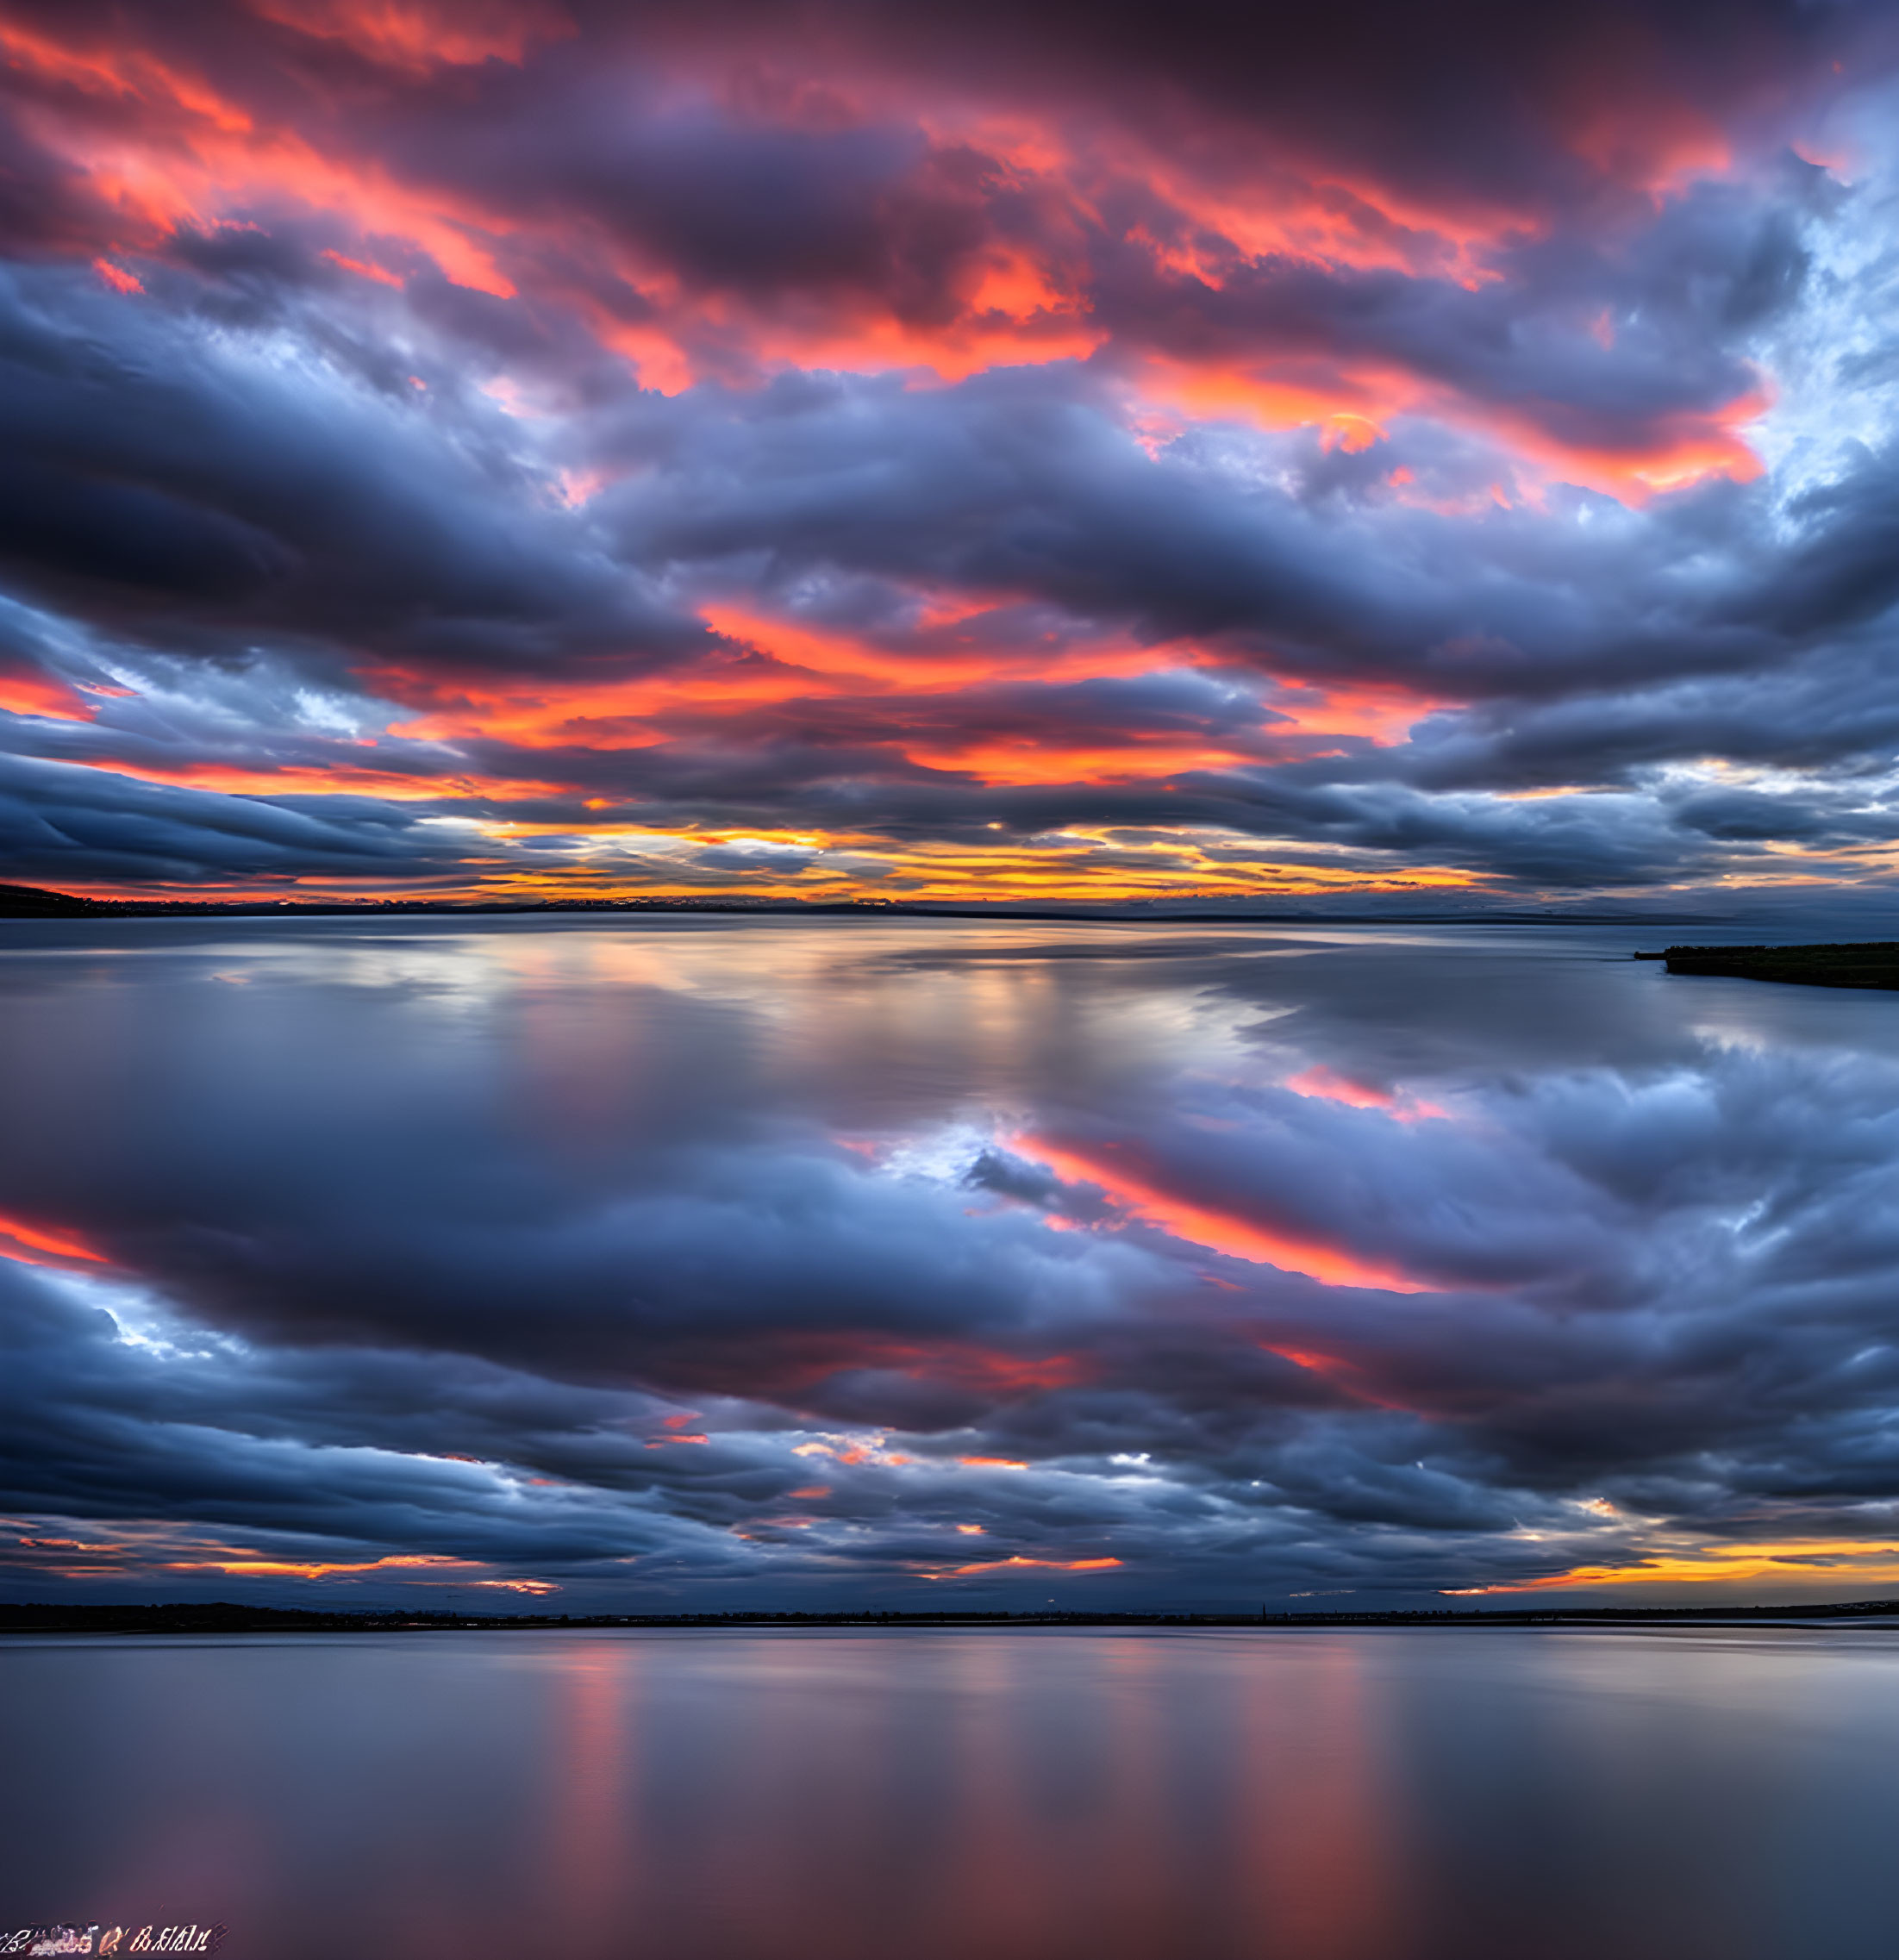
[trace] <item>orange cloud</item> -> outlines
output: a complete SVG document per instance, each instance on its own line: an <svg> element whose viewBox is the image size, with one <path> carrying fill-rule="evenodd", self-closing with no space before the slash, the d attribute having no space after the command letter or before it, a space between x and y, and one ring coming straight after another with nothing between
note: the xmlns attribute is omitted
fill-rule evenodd
<svg viewBox="0 0 1899 1960"><path fill-rule="evenodd" d="M399 277L379 265L350 257L334 250L326 250L318 254L323 259L353 275L398 289L402 287L403 282Z"/></svg>
<svg viewBox="0 0 1899 1960"><path fill-rule="evenodd" d="M109 103L118 110L111 142L103 142L89 117L64 121L55 105L41 112L38 134L90 184L120 221L116 248L162 248L178 228L215 229L230 215L274 197L342 215L364 233L402 239L434 259L448 279L505 298L515 290L478 240L507 229L490 214L438 187L412 190L367 159L330 154L275 117L260 125L241 104L122 37L90 43L80 32L66 41L0 21L0 54L54 99L65 90Z"/></svg>
<svg viewBox="0 0 1899 1960"><path fill-rule="evenodd" d="M1571 483L1634 504L1716 474L1743 483L1758 477L1765 467L1742 433L1765 412L1768 399L1760 389L1746 390L1713 410L1678 412L1649 420L1642 439L1621 447L1559 438L1533 415L1461 395L1396 368L1360 368L1303 359L1240 368L1217 361L1188 363L1159 353L1141 352L1123 362L1138 401L1196 418L1246 421L1268 431L1352 427L1361 439L1348 446L1367 446L1375 431L1403 414L1436 418L1484 435L1548 480Z"/></svg>
<svg viewBox="0 0 1899 1960"><path fill-rule="evenodd" d="M1364 736L1382 746L1402 740L1417 721L1434 711L1457 704L1448 696L1421 694L1402 685L1364 683L1316 684L1275 677L1277 690L1267 704L1300 734L1318 738L1327 736Z"/></svg>
<svg viewBox="0 0 1899 1960"><path fill-rule="evenodd" d="M968 775L990 786L1021 786L1052 783L1107 784L1164 777L1183 771L1228 769L1263 759L1256 751L1240 747L1181 743L1164 736L1145 736L1131 731L1125 743L1113 747L1071 746L1053 731L1046 739L944 738L941 743L913 740L903 745L903 756L918 765Z"/></svg>
<svg viewBox="0 0 1899 1960"><path fill-rule="evenodd" d="M211 230L279 204L341 218L365 244L324 255L355 276L399 286L409 255L426 256L453 282L505 299L537 260L540 296L573 309L652 385L668 390L789 367L917 371L947 384L1000 365L1104 358L1128 378L1137 423L1148 410L1320 429L1327 443L1356 450L1377 440L1398 413L1426 413L1481 428L1541 472L1635 501L1717 473L1744 479L1760 470L1742 432L1759 410L1753 398L1663 421L1628 449L1557 438L1534 418L1462 396L1393 357L1352 362L1287 352L1273 358L1238 340L1226 352L1173 353L1115 325L1090 283L1104 228L1184 301L1230 286L1237 269L1288 260L1326 272L1383 270L1479 285L1494 278L1496 253L1539 232L1541 215L1508 195L1430 206L1402 185L1290 155L1258 130L1183 155L1100 127L1080 137L1052 116L1005 119L917 101L932 91L871 85L848 115L901 114L929 133L933 190L966 221L967 240L928 320L890 294L840 284L765 303L702 286L577 206L553 203L523 217L503 195L459 190L437 174L406 176L352 146L315 100L299 125L237 97L234 87L77 19L47 29L0 22L0 50L37 93L34 133L84 178L114 216L106 251L162 250L179 227ZM343 50L390 72L379 88L494 62L525 64L536 47L578 31L555 0L247 0L251 13L278 29L277 60L295 60L298 41ZM1642 86L1640 50L1615 76L1580 74L1560 109L1557 138L1596 170L1653 195L1733 165L1727 137L1709 116L1655 84ZM593 286L555 269L576 258L623 290L615 312ZM1140 182L1150 216L1131 228L1113 217L1121 185ZM998 218L1000 198L1035 214L1032 234ZM102 253L99 276L130 292L140 282Z"/></svg>
<svg viewBox="0 0 1899 1960"><path fill-rule="evenodd" d="M1059 1560L1014 1556L1006 1558L968 1564L918 1575L928 1579L935 1580L1009 1570L1040 1570L1071 1572L1095 1571L1121 1567L1124 1562L1118 1557L1111 1557L1075 1560Z"/></svg>
<svg viewBox="0 0 1899 1960"><path fill-rule="evenodd" d="M576 31L571 18L558 6L517 0L248 0L253 13L310 37L336 41L371 60L387 66L421 72L442 66L468 66L495 59L518 65L533 42L570 36Z"/></svg>
<svg viewBox="0 0 1899 1960"><path fill-rule="evenodd" d="M92 720L97 710L72 687L49 675L23 667L14 667L0 673L0 708L16 714L80 722Z"/></svg>

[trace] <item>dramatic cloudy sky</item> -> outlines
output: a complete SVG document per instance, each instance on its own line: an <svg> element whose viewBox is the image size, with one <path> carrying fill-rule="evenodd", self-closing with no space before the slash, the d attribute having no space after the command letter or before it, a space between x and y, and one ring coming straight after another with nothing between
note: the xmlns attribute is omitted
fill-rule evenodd
<svg viewBox="0 0 1899 1960"><path fill-rule="evenodd" d="M701 891L972 897L1413 892L1522 896L1889 879L1899 704L1888 624L1899 587L1892 240L1899 176L1893 9L1844 0L1668 0L1270 8L587 0L0 0L0 873L91 891Z"/></svg>

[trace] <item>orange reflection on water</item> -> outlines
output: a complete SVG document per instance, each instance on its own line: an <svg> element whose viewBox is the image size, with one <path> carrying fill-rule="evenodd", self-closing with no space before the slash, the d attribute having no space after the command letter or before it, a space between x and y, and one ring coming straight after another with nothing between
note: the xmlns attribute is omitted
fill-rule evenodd
<svg viewBox="0 0 1899 1960"><path fill-rule="evenodd" d="M548 1951L593 1952L611 1945L615 1927L623 1926L627 1898L638 1886L641 1842L637 1817L628 1801L628 1770L636 1745L633 1726L641 1682L640 1651L634 1645L584 1641L555 1650L551 1679L553 1742L543 1868L547 1876Z"/></svg>
<svg viewBox="0 0 1899 1960"><path fill-rule="evenodd" d="M1400 1121L1409 1122L1446 1114L1440 1106L1415 1100L1405 1092L1387 1090L1356 1081L1325 1065L1315 1065L1288 1078L1285 1086L1300 1095L1338 1102L1350 1107L1377 1110Z"/></svg>
<svg viewBox="0 0 1899 1960"><path fill-rule="evenodd" d="M97 1264L110 1263L108 1255L96 1249L79 1235L65 1230L53 1231L9 1215L0 1214L0 1256L28 1264L61 1264L74 1261Z"/></svg>
<svg viewBox="0 0 1899 1960"><path fill-rule="evenodd" d="M1163 1189L1157 1183L1125 1167L1115 1152L1118 1146L1078 1146L1065 1140L1058 1145L1035 1135L1006 1139L1011 1151L1047 1166L1066 1183L1095 1185L1136 1221L1153 1226L1184 1241L1252 1263L1265 1264L1334 1284L1408 1293L1437 1290L1385 1264L1360 1258L1345 1248L1319 1238L1276 1229Z"/></svg>
<svg viewBox="0 0 1899 1960"><path fill-rule="evenodd" d="M1367 1648L1346 1638L1302 1635L1295 1668L1280 1651L1260 1645L1250 1657L1237 1716L1244 1755L1235 1817L1235 1883L1248 1901L1248 1917L1264 1951L1296 1953L1303 1960L1379 1960L1404 1949L1406 1882L1396 1835L1394 1798L1385 1786L1377 1756L1379 1726L1366 1676Z"/></svg>

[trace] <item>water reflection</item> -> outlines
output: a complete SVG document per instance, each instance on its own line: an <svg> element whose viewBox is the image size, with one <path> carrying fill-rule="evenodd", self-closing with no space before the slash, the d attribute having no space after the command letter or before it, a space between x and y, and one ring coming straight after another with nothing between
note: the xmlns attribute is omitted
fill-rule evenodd
<svg viewBox="0 0 1899 1960"><path fill-rule="evenodd" d="M1434 1599L1440 1589L1668 1582L1727 1570L1771 1592L1852 1594L1899 1577L1885 1420L1899 1384L1899 1009L1890 999L1671 978L1630 958L1626 933L656 918L612 921L109 921L23 926L0 939L0 1071L22 1120L0 1127L0 1322L33 1358L0 1384L0 1417L39 1433L0 1564L38 1574L347 1578L413 1557L417 1604L453 1584L535 1587L564 1608L679 1603L703 1579L740 1602L921 1605L929 1587L972 1604L1237 1605L1316 1596Z"/></svg>
<svg viewBox="0 0 1899 1960"><path fill-rule="evenodd" d="M1882 1635L1541 1635L463 1636L311 1642L33 1644L1 1655L0 1919L213 1913L234 1925L233 1956L430 1960L486 1951L603 1960L671 1951L715 1960L1871 1960L1890 1951L1885 1822L1899 1794L1899 1651Z"/></svg>

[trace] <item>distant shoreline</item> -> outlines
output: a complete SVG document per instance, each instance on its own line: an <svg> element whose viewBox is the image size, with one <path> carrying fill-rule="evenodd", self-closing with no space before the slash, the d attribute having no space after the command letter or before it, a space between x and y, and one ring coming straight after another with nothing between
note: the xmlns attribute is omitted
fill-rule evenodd
<svg viewBox="0 0 1899 1960"><path fill-rule="evenodd" d="M736 896L509 899L95 899L53 889L0 883L0 919L42 921L163 917L338 917L373 919L407 915L446 917L650 914L705 914L751 917L929 918L1035 923L1088 922L1333 927L1345 925L1564 925L1638 931L1655 926L1650 915L1614 912L1583 913L1532 908L1461 910L1161 909L1173 901L1141 901L1120 908L1081 904L1059 907L903 900L765 900Z"/></svg>
<svg viewBox="0 0 1899 1960"><path fill-rule="evenodd" d="M725 1632L785 1629L1012 1631L1053 1628L1160 1631L1175 1629L1289 1631L1373 1629L1383 1627L1615 1629L1618 1627L1892 1623L1899 1632L1899 1598L1796 1606L1621 1608L1423 1609L1355 1613L1219 1614L1178 1613L993 1612L715 1613L660 1614L490 1614L368 1609L351 1611L249 1607L229 1603L67 1606L48 1601L0 1606L0 1636L62 1633L199 1635L210 1633L660 1630Z"/></svg>
<svg viewBox="0 0 1899 1960"><path fill-rule="evenodd" d="M1637 952L1635 959L1664 962L1670 975L1742 978L1769 983L1867 990L1899 990L1899 941L1863 941L1783 946L1671 946L1659 953Z"/></svg>

